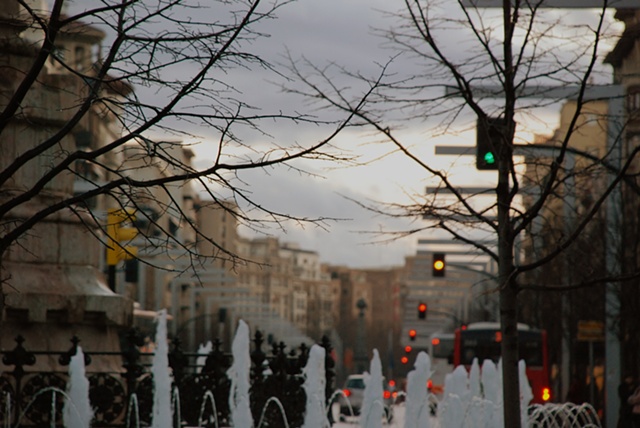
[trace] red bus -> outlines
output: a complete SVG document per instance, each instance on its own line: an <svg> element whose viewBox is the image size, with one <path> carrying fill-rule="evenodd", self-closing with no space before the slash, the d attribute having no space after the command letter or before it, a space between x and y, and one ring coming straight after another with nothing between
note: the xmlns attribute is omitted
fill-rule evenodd
<svg viewBox="0 0 640 428"><path fill-rule="evenodd" d="M519 359L526 362L526 372L534 397L531 403L543 404L549 401L551 397L550 389L547 340L546 331L533 329L523 324L518 324L518 335ZM480 365L488 358L497 364L501 355L501 344L502 334L498 323L481 322L470 324L464 328L455 330L454 355L453 362L455 367L463 365L469 368L476 357Z"/></svg>

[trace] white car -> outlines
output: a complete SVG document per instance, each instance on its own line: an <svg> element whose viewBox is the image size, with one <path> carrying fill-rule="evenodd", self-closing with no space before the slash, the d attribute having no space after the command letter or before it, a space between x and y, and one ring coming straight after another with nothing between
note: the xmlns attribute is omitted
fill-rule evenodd
<svg viewBox="0 0 640 428"><path fill-rule="evenodd" d="M345 420L347 417L359 415L363 402L365 385L364 380L364 375L349 375L342 389L343 394L339 398L340 408L340 420ZM393 393L383 379L383 401L385 408L385 415L388 422L392 421L393 415L392 409L393 397Z"/></svg>

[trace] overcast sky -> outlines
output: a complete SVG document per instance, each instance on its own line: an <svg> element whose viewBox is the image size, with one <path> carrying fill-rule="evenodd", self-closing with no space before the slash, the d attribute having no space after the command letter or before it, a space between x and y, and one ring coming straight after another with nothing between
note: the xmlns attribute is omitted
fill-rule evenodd
<svg viewBox="0 0 640 428"><path fill-rule="evenodd" d="M383 230L401 230L421 224L421 219L391 222L388 218L370 213L350 200L366 201L406 202L411 195L423 194L427 185L433 184L421 169L401 155L392 155L366 166L344 168L325 163L307 162L296 164L315 175L305 175L282 166L268 171L249 171L242 176L252 197L269 208L294 215L314 217L320 216L341 219L324 222L323 226L288 224L285 231L275 229L264 232L277 236L284 242L295 242L305 249L317 251L324 262L360 267L401 265L406 255L415 254L418 238L430 238L436 235L419 235L384 244L379 242L386 239L371 232ZM304 57L319 66L334 62L353 72L375 75L381 65L398 52L381 48L385 40L373 31L395 28L399 22L385 15L384 11L397 11L405 2L385 0L296 0L279 9L277 19L260 24L258 29L269 36L257 39L250 49L272 64L284 63L287 50L294 59ZM464 185L491 184L493 174L476 172L472 157L454 158L433 155L435 144L473 145L474 133L470 127L435 139L431 133L430 122L426 121L407 128L402 134L404 142L412 145L433 166L451 171L454 182ZM300 99L283 94L276 75L265 71L236 69L224 77L226 82L234 85L244 99L268 112L279 110L287 112L303 110L307 107ZM371 135L351 130L338 138L340 148L361 157L361 161L372 160L389 151L390 146L370 145ZM557 121L557 105L517 124L524 142L531 139L533 132L551 133ZM328 130L297 126L274 129L285 138L307 144L324 136ZM214 134L207 136L204 129L204 143L194 146L196 167L209 165L213 156L210 143L218 137ZM448 54L458 58L471 54L464 49L463 32L449 31L445 38ZM595 11L574 11L569 14L558 12L564 24L594 22ZM394 71L400 73L421 73L405 55L394 62ZM201 20L207 19L206 9L197 9ZM71 4L84 8L86 3L77 1ZM439 4L455 6L456 2L445 2ZM604 84L610 81L610 76L603 76ZM451 167L451 161L456 161L455 169ZM471 116L466 125L474 123ZM247 229L240 233L252 235Z"/></svg>
<svg viewBox="0 0 640 428"><path fill-rule="evenodd" d="M403 192L408 183L418 189L425 186L407 176L412 169L414 178L419 170L398 155L385 161L368 166L345 168L319 163L304 163L304 169L318 175L312 177L282 168L277 168L268 172L256 171L246 173L242 176L250 186L254 198L270 207L304 217L324 216L340 220L324 222L322 226L288 224L286 232L275 230L270 231L284 242L295 242L305 249L317 251L323 262L360 267L402 265L405 255L415 254L417 237L382 243L388 238L371 233L377 231L406 229L408 222L391 222L387 218L369 213L347 198L351 198L365 202L370 199L389 200ZM283 62L287 49L295 59L302 56L319 65L333 61L355 71L376 73L378 68L377 64L386 62L393 53L380 47L382 40L372 34L372 28L387 26L381 10L388 9L391 2L383 0L300 0L279 9L278 18L264 27L271 37L256 41L255 46L260 55L274 63ZM303 101L284 96L275 85L273 74L256 78L255 72L246 72L240 85L245 94L251 94L256 105L267 105L271 102L283 108L300 109L294 104ZM349 131L340 139L342 147L370 159L386 151L363 143L362 136ZM323 136L323 132L297 128L291 130L298 141L305 142ZM206 164L206 150L202 150L198 160ZM252 235L248 230L242 229L240 233Z"/></svg>
<svg viewBox="0 0 640 428"><path fill-rule="evenodd" d="M408 227L408 222L393 222L386 218L369 213L346 198L351 198L365 202L370 199L389 201L407 201L407 195L423 192L429 181L425 173L399 154L371 165L352 168L328 169L328 165L315 163L303 164L306 169L319 175L312 178L284 168L276 168L267 175L262 171L253 171L243 176L255 197L269 206L300 216L324 216L344 219L326 223L326 229L309 225L301 227L289 223L286 232L275 230L270 232L285 242L296 242L303 248L317 251L324 262L360 267L371 267L403 264L404 256L416 253L418 238L438 237L426 234L402 239L391 243L379 243L382 237L369 233L380 230L396 230ZM271 36L256 42L262 56L274 62L280 61L286 49L295 57L303 56L320 65L333 60L353 71L376 72L377 64L386 62L393 52L380 48L384 40L373 34L372 28L387 28L395 22L384 17L381 11L402 6L402 2L391 2L387 0L299 0L280 9L279 17L265 28ZM405 138L420 147L424 156L443 169L449 168L450 158L437 159L433 154L435 144L473 145L473 131L438 139L429 139L427 130L418 128L405 131ZM293 102L279 94L276 86L266 83L273 81L273 76L256 76L253 72L236 76L246 94L250 93L260 106L272 102ZM492 173L478 173L469 159L458 159L457 168L452 171L460 185L474 185L491 182ZM340 138L341 145L371 160L388 149L365 144L366 136L351 132ZM555 125L558 105L549 112L542 112L531 126L537 132L550 133ZM595 13L574 11L569 17L579 22L591 18ZM196 149L198 155L196 162L207 164L207 150ZM308 130L299 129L297 137L301 140L314 137ZM525 139L533 134L524 132ZM415 218L413 226L421 223Z"/></svg>

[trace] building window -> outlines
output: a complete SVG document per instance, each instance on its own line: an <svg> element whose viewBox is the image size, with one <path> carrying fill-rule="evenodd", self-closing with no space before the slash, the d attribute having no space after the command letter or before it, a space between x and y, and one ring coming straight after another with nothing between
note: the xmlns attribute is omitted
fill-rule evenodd
<svg viewBox="0 0 640 428"><path fill-rule="evenodd" d="M169 231L171 235L171 236L176 237L179 229L179 227L177 223L171 219L169 221Z"/></svg>
<svg viewBox="0 0 640 428"><path fill-rule="evenodd" d="M76 46L75 49L74 53L75 69L81 72L84 68L85 56L85 51L84 47L80 46Z"/></svg>
<svg viewBox="0 0 640 428"><path fill-rule="evenodd" d="M629 113L636 112L640 109L640 86L633 86L628 88L627 93L627 108Z"/></svg>

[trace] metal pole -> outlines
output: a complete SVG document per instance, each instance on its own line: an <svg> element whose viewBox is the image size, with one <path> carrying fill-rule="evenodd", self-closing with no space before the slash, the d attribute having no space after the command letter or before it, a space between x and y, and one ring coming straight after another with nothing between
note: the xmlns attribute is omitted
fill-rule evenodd
<svg viewBox="0 0 640 428"><path fill-rule="evenodd" d="M588 344L589 366L590 390L590 403L596 408L595 395L595 389L594 360L593 341L589 340Z"/></svg>
<svg viewBox="0 0 640 428"><path fill-rule="evenodd" d="M366 345L366 333L365 316L364 312L367 307L366 301L362 298L357 301L356 306L358 309L358 316L356 337L355 352L354 358L356 361L357 373L363 373L367 368L368 355Z"/></svg>
<svg viewBox="0 0 640 428"><path fill-rule="evenodd" d="M180 283L176 283L174 279L170 280L168 285L171 293L171 305L170 312L173 317L172 330L171 332L174 337L176 336L177 332L178 325L183 322L180 311L180 305L178 297L178 292L177 288L181 287ZM191 318L194 315L190 314ZM192 347L188 349L193 349Z"/></svg>
<svg viewBox="0 0 640 428"><path fill-rule="evenodd" d="M616 427L620 402L617 390L621 380L620 367L621 360L620 352L620 344L617 332L616 322L620 311L620 305L618 288L615 283L607 283L605 290L605 357L606 361L605 392L605 409L606 427L611 428ZM620 185L617 185L611 193L610 198L606 205L607 231L605 244L606 252L605 259L608 275L612 277L621 274L621 224L622 198ZM609 100L607 143L608 152L612 158L611 163L619 170L622 162L623 126L625 112L624 105L624 88L617 86L618 90ZM609 183L615 179L614 174L609 174Z"/></svg>
<svg viewBox="0 0 640 428"><path fill-rule="evenodd" d="M147 270L148 268L146 264L142 263L141 262L139 270L139 275L137 287L137 299L141 309L147 309L146 295L147 277Z"/></svg>
<svg viewBox="0 0 640 428"><path fill-rule="evenodd" d="M570 378L570 365L571 331L569 324L569 300L566 292L562 292L561 297L561 322L562 326L561 341L561 399L566 399L569 390ZM565 184L564 201L564 223L565 233L569 236L573 230L574 224L574 211L576 204L575 179L574 171L575 167L575 157L573 153L566 152L565 165L568 176ZM564 253L564 262L563 283L567 286L571 284L571 279L572 264L568 253Z"/></svg>

